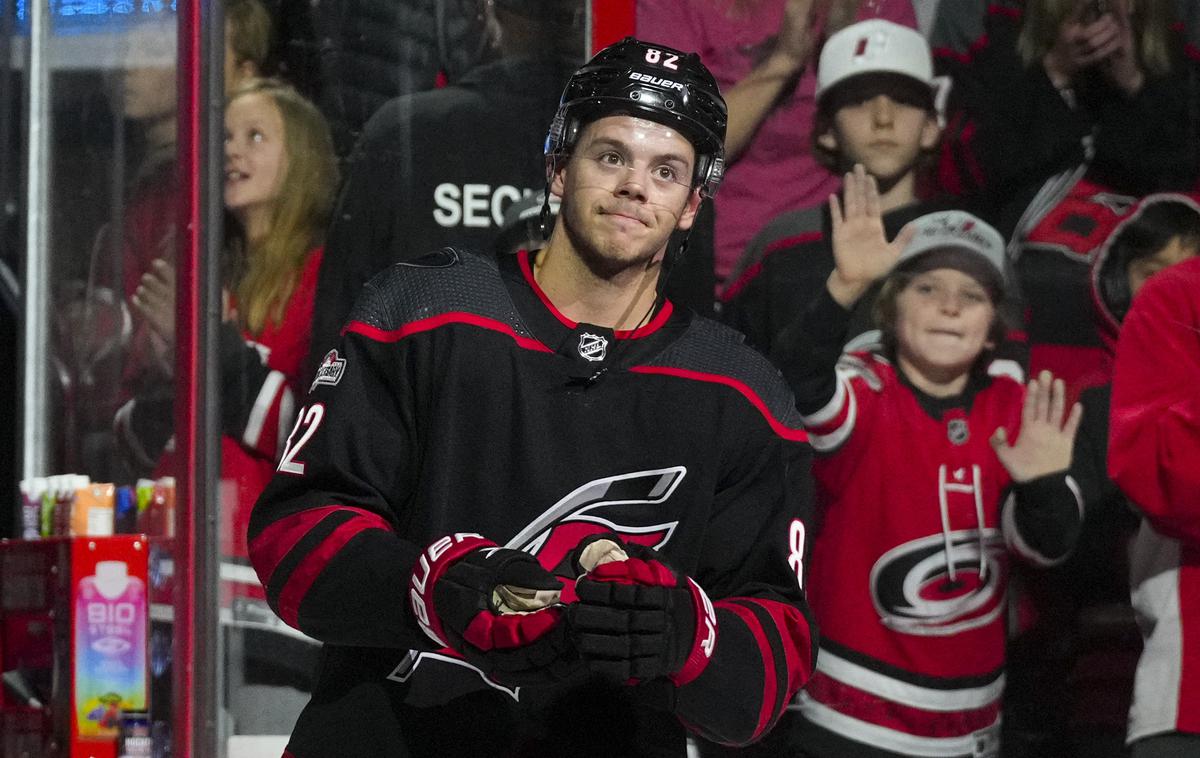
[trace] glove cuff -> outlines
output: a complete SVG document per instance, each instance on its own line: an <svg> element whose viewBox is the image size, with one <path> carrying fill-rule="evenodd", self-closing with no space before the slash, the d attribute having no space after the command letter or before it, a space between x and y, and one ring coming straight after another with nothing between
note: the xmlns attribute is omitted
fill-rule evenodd
<svg viewBox="0 0 1200 758"><path fill-rule="evenodd" d="M708 665L715 651L717 639L717 621L714 607L704 591L695 581L688 577L686 581L692 598L696 620L694 637L690 652L682 668L676 673L669 675L669 679L677 686L682 686L696 679Z"/></svg>
<svg viewBox="0 0 1200 758"><path fill-rule="evenodd" d="M475 550L496 547L495 543L475 533L456 533L433 541L422 553L415 565L409 581L409 598L412 611L419 627L433 642L442 647L451 647L434 604L434 589L438 581L453 564Z"/></svg>

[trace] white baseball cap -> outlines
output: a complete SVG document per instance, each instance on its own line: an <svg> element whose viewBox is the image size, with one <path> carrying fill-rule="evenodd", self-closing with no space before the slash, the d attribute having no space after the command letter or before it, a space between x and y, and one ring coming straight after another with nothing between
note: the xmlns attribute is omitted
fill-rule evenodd
<svg viewBox="0 0 1200 758"><path fill-rule="evenodd" d="M816 94L818 98L832 87L852 77L870 73L892 73L907 76L932 88L934 84L932 58L930 47L924 37L914 29L881 19L871 19L851 25L835 33L825 42L819 57Z"/></svg>
<svg viewBox="0 0 1200 758"><path fill-rule="evenodd" d="M990 225L970 213L959 210L951 210L926 214L910 222L917 232L899 256L897 268L925 253L940 250L955 250L974 254L991 266L997 273L1002 284L1007 284L1005 265L1005 242L999 232Z"/></svg>

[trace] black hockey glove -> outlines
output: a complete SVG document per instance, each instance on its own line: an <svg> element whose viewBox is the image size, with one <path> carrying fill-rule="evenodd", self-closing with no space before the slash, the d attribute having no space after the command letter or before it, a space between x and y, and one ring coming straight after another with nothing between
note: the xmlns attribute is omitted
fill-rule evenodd
<svg viewBox="0 0 1200 758"><path fill-rule="evenodd" d="M586 540L576 552L576 567L589 570L577 580L575 588L580 602L570 606L572 635L590 670L633 684L665 676L677 686L684 685L699 676L711 659L717 642L716 614L711 603L701 588L691 579L671 569L658 552L646 546L623 543L614 535L608 538L616 541L629 557L623 560L611 560L592 567L579 563L579 555L594 539Z"/></svg>
<svg viewBox="0 0 1200 758"><path fill-rule="evenodd" d="M555 683L582 669L582 664L568 636L563 608L557 604L562 585L528 553L500 547L476 534L454 534L433 542L418 560L410 580L409 602L420 627L434 642L457 653L496 682L513 686Z"/></svg>

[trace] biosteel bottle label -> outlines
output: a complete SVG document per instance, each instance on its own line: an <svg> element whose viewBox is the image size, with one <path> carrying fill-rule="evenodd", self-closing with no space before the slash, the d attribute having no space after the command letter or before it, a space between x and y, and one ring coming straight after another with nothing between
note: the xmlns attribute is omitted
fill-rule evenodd
<svg viewBox="0 0 1200 758"><path fill-rule="evenodd" d="M77 734L82 737L96 736L115 737L120 729L122 711L143 711L146 706L146 622L148 611L146 589L142 579L130 575L125 561L103 560L95 563L95 573L79 580L76 593L75 618L75 673Z"/></svg>

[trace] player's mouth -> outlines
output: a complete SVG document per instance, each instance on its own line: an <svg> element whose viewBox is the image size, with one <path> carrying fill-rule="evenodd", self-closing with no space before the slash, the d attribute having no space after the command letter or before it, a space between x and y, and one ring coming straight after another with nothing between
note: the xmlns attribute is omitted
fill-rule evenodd
<svg viewBox="0 0 1200 758"><path fill-rule="evenodd" d="M233 169L226 169L225 174L225 179L226 183L234 183L243 181L249 178L249 175L243 172Z"/></svg>
<svg viewBox="0 0 1200 758"><path fill-rule="evenodd" d="M608 216L618 221L623 220L648 226L651 222L635 209L625 206L615 206L617 207L600 208L601 215Z"/></svg>

